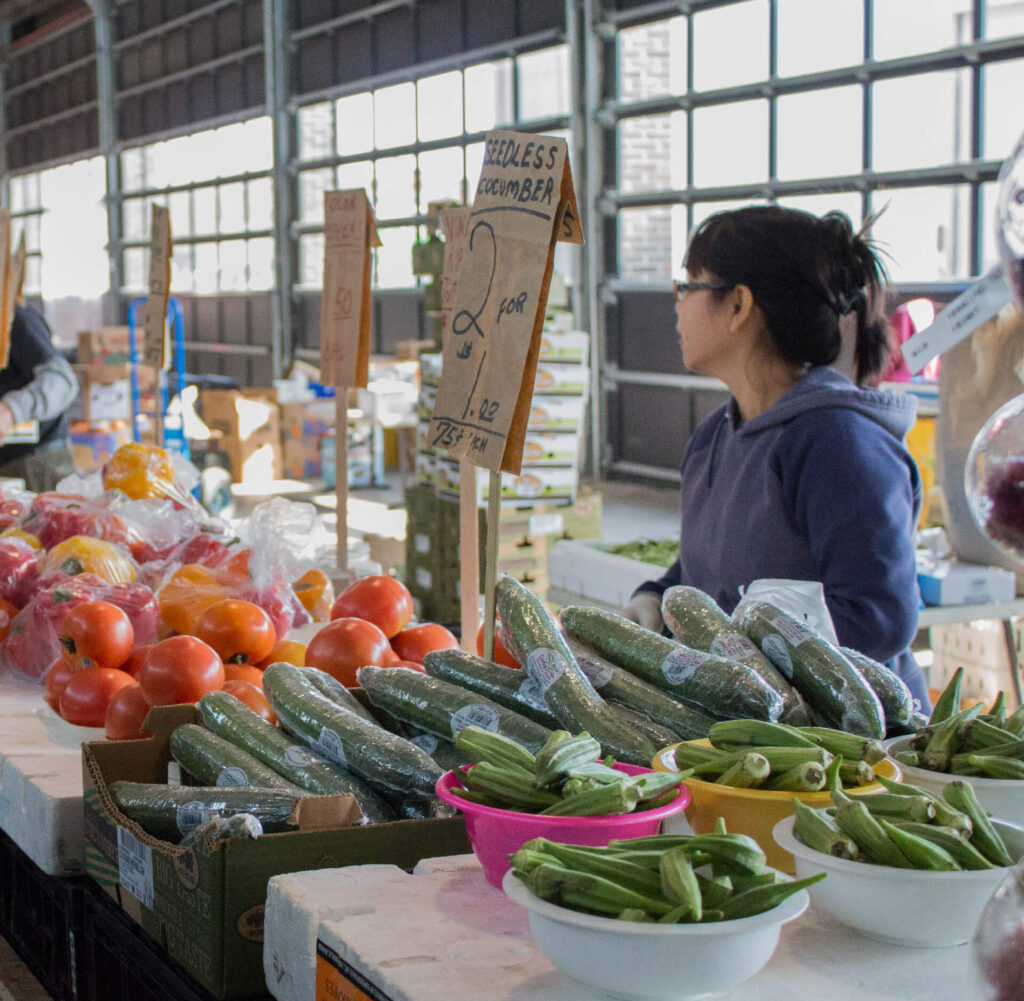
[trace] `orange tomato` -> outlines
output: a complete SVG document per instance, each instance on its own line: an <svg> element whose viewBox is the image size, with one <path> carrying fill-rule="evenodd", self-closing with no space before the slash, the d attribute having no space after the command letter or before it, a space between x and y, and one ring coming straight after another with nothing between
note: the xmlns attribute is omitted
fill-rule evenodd
<svg viewBox="0 0 1024 1001"><path fill-rule="evenodd" d="M249 683L262 690L263 676L262 670L250 665L234 663L226 663L224 667L225 679L225 685L230 681L242 681Z"/></svg>
<svg viewBox="0 0 1024 1001"><path fill-rule="evenodd" d="M59 703L61 695L71 676L76 673L79 669L60 656L51 666L46 674L44 700L54 711L59 713Z"/></svg>
<svg viewBox="0 0 1024 1001"><path fill-rule="evenodd" d="M277 725L277 718L261 689L250 682L242 680L230 680L225 682L223 690L238 699L250 709L268 722Z"/></svg>
<svg viewBox="0 0 1024 1001"><path fill-rule="evenodd" d="M401 660L422 664L426 653L440 649L459 649L459 644L455 636L445 627L435 623L425 623L404 629L390 640L392 648Z"/></svg>
<svg viewBox="0 0 1024 1001"><path fill-rule="evenodd" d="M153 644L146 644L135 648L124 663L119 668L134 677L137 677L144 663L146 657Z"/></svg>
<svg viewBox="0 0 1024 1001"><path fill-rule="evenodd" d="M89 600L76 606L63 617L60 633L60 640L66 659L79 668L120 668L130 657L134 644L134 633L131 621L126 613L118 606L101 600Z"/></svg>
<svg viewBox="0 0 1024 1001"><path fill-rule="evenodd" d="M37 536L14 526L11 526L0 532L0 539L13 538L19 538L32 548L37 549L42 548L41 542Z"/></svg>
<svg viewBox="0 0 1024 1001"><path fill-rule="evenodd" d="M180 634L192 634L196 623L205 610L219 601L231 596L229 589L206 567L199 564L186 564L177 569L160 591L158 597L161 619L169 628Z"/></svg>
<svg viewBox="0 0 1024 1001"><path fill-rule="evenodd" d="M233 598L226 598L211 605L202 613L195 625L194 635L210 645L220 656L225 663L252 664L262 660L269 654L277 640L273 623L267 613L260 607L252 602Z"/></svg>
<svg viewBox="0 0 1024 1001"><path fill-rule="evenodd" d="M222 689L225 678L224 664L214 650L196 637L180 635L155 643L147 655L138 679L151 705L194 703L207 692ZM119 672L127 678L132 679L124 672Z"/></svg>
<svg viewBox="0 0 1024 1001"><path fill-rule="evenodd" d="M413 603L411 593L401 581L386 575L373 575L357 579L340 594L331 609L329 617L333 620L348 617L360 618L375 624L391 639L408 625L413 615Z"/></svg>
<svg viewBox="0 0 1024 1001"><path fill-rule="evenodd" d="M318 568L311 568L293 583L292 588L302 605L310 614L314 621L328 621L332 605L335 599L333 584L324 572Z"/></svg>
<svg viewBox="0 0 1024 1001"><path fill-rule="evenodd" d="M107 709L115 694L125 687L136 684L126 672L109 668L92 668L75 671L69 678L59 698L59 711L64 720L74 725L94 727L104 726Z"/></svg>
<svg viewBox="0 0 1024 1001"><path fill-rule="evenodd" d="M279 640L266 658L254 666L262 670L274 663L284 662L297 666L305 666L306 660L306 646L299 642L291 640Z"/></svg>
<svg viewBox="0 0 1024 1001"><path fill-rule="evenodd" d="M46 556L40 576L47 576L59 572L74 576L81 573L93 573L111 584L135 581L137 566L128 553L115 543L88 536L78 535L69 537L51 548Z"/></svg>
<svg viewBox="0 0 1024 1001"><path fill-rule="evenodd" d="M357 687L356 670L363 665L388 666L391 661L391 648L384 633L373 623L358 618L346 617L337 619L324 626L311 640L306 649L306 666L318 667L330 674L347 687Z"/></svg>
<svg viewBox="0 0 1024 1001"><path fill-rule="evenodd" d="M108 704L104 718L105 735L108 740L139 739L150 735L149 731L143 731L142 727L151 707L140 685L136 682L120 688L113 696Z"/></svg>
<svg viewBox="0 0 1024 1001"><path fill-rule="evenodd" d="M119 447L103 467L102 482L105 490L119 490L132 499L173 497L180 495L180 489L175 486L175 473L173 461L168 453L163 449L138 443L129 443Z"/></svg>
<svg viewBox="0 0 1024 1001"><path fill-rule="evenodd" d="M494 640L492 662L507 667L517 669L522 667L512 654L506 648L500 637L500 628L496 625L493 638ZM476 639L476 648L479 656L483 658L484 650L484 623L480 624Z"/></svg>

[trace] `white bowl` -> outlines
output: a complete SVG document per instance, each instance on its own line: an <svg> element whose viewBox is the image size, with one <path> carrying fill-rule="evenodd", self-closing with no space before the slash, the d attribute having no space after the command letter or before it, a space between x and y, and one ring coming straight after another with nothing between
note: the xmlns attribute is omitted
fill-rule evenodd
<svg viewBox="0 0 1024 1001"><path fill-rule="evenodd" d="M907 765L900 762L894 756L897 751L910 749L910 738L904 736L886 740L884 744L887 754L903 773L902 781L912 785L916 785L940 795L945 785L959 778L972 786L981 805L992 815L1013 824L1024 826L1024 779L1003 779L956 775Z"/></svg>
<svg viewBox="0 0 1024 1001"><path fill-rule="evenodd" d="M929 947L953 946L971 940L983 909L1011 868L999 867L987 870L942 872L906 869L836 858L806 847L794 834L795 817L781 819L772 832L776 842L795 857L797 879L825 872L827 877L809 888L813 910L821 912L873 939L906 946ZM995 819L993 823L1002 837L1011 856L1018 861L1024 854L1024 829Z"/></svg>
<svg viewBox="0 0 1024 1001"><path fill-rule="evenodd" d="M573 978L599 990L630 1001L685 1000L717 991L729 991L753 976L769 961L778 943L781 926L802 914L809 904L806 890L801 890L772 910L747 918L720 922L668 925L627 921L576 912L536 898L511 869L504 877L501 888L514 901L528 909L530 929L536 943L553 964Z"/></svg>

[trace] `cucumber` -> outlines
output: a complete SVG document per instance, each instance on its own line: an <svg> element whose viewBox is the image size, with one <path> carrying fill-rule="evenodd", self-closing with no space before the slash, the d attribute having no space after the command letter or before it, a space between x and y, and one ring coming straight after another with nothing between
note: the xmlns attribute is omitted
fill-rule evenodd
<svg viewBox="0 0 1024 1001"><path fill-rule="evenodd" d="M836 647L807 625L766 601L741 602L734 617L738 626L748 635L799 690L815 716L821 716L826 726L880 740L885 734L885 720L881 703L862 675Z"/></svg>
<svg viewBox="0 0 1024 1001"><path fill-rule="evenodd" d="M674 741L706 738L715 719L687 705L678 699L603 658L573 636L567 635L566 641L579 666L601 696L612 704L616 703L638 711L675 735Z"/></svg>
<svg viewBox="0 0 1024 1001"><path fill-rule="evenodd" d="M649 740L659 749L677 743L678 738L674 731L658 724L641 711L621 703L606 698L606 704L619 719L622 723L633 728L636 732Z"/></svg>
<svg viewBox="0 0 1024 1001"><path fill-rule="evenodd" d="M662 616L676 640L686 646L747 665L755 671L783 697L783 709L779 721L795 726L808 725L807 711L800 693L782 675L771 662L718 605L710 595L695 587L678 585L667 589L662 598Z"/></svg>
<svg viewBox="0 0 1024 1001"><path fill-rule="evenodd" d="M176 727L170 736L170 751L175 760L203 786L230 787L258 787L281 790L299 796L302 790L253 756L227 740L196 724L188 723Z"/></svg>
<svg viewBox="0 0 1024 1001"><path fill-rule="evenodd" d="M839 647L841 651L861 674L878 697L883 709L887 737L893 731L903 731L909 725L916 710L915 700L909 688L897 674L886 666L851 648Z"/></svg>
<svg viewBox="0 0 1024 1001"><path fill-rule="evenodd" d="M496 597L504 644L538 686L544 700L565 729L575 733L586 731L601 744L603 752L622 762L648 767L658 749L651 740L637 733L614 713L597 693L576 662L550 613L536 596L507 573L497 581Z"/></svg>
<svg viewBox="0 0 1024 1001"><path fill-rule="evenodd" d="M277 727L267 722L232 695L222 691L206 693L199 701L197 707L201 721L209 730L247 752L302 789L318 795L335 795L350 794L355 797L367 823L387 822L395 819L393 812L368 784L338 766L327 761L286 735Z"/></svg>
<svg viewBox="0 0 1024 1001"><path fill-rule="evenodd" d="M140 783L118 780L108 786L113 803L122 814L140 825L146 832L159 839L176 843L196 826L207 822L213 817L229 817L239 814L252 814L259 820L265 833L277 833L297 828L289 820L299 796L282 791L250 787L223 788Z"/></svg>
<svg viewBox="0 0 1024 1001"><path fill-rule="evenodd" d="M297 667L282 662L270 665L264 672L264 691L283 728L328 758L369 783L405 794L430 798L434 793L436 781L444 773L429 756L413 744L345 709L323 696Z"/></svg>
<svg viewBox="0 0 1024 1001"><path fill-rule="evenodd" d="M314 667L304 667L299 668L307 678L323 695L367 720L372 723L377 723L373 716L343 684L324 670Z"/></svg>
<svg viewBox="0 0 1024 1001"><path fill-rule="evenodd" d="M451 741L415 727L408 727L412 734L407 738L412 743L419 747L433 759L437 765L445 771L450 771L472 763L470 758L457 748L455 744Z"/></svg>
<svg viewBox="0 0 1024 1001"><path fill-rule="evenodd" d="M462 727L472 724L501 734L515 740L534 753L544 745L551 733L549 729L485 697L454 684L407 668L383 668L368 666L357 669L357 678L371 703L408 724L450 740Z"/></svg>
<svg viewBox="0 0 1024 1001"><path fill-rule="evenodd" d="M783 709L783 698L749 666L694 650L649 630L615 613L591 607L567 606L561 611L561 620L567 632L616 665L708 714L721 718L744 718L777 721Z"/></svg>

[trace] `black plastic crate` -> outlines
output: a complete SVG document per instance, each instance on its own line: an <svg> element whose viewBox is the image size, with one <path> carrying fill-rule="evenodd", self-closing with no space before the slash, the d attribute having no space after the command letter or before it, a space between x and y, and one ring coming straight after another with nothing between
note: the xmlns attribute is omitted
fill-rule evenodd
<svg viewBox="0 0 1024 1001"><path fill-rule="evenodd" d="M82 910L87 880L83 877L57 877L46 874L5 835L0 834L2 840L0 882L2 898L0 902L0 931L36 978L56 1001L80 1001L78 955L82 945Z"/></svg>

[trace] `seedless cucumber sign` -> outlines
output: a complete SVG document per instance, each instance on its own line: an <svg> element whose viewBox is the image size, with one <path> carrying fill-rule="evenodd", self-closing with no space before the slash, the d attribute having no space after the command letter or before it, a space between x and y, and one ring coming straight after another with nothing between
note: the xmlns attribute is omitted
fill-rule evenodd
<svg viewBox="0 0 1024 1001"><path fill-rule="evenodd" d="M473 203L465 259L459 276L450 334L443 346L442 376L429 431L429 443L492 471L519 473L556 240L580 245L583 241L565 141L556 137L495 131L486 137L483 167Z"/></svg>

